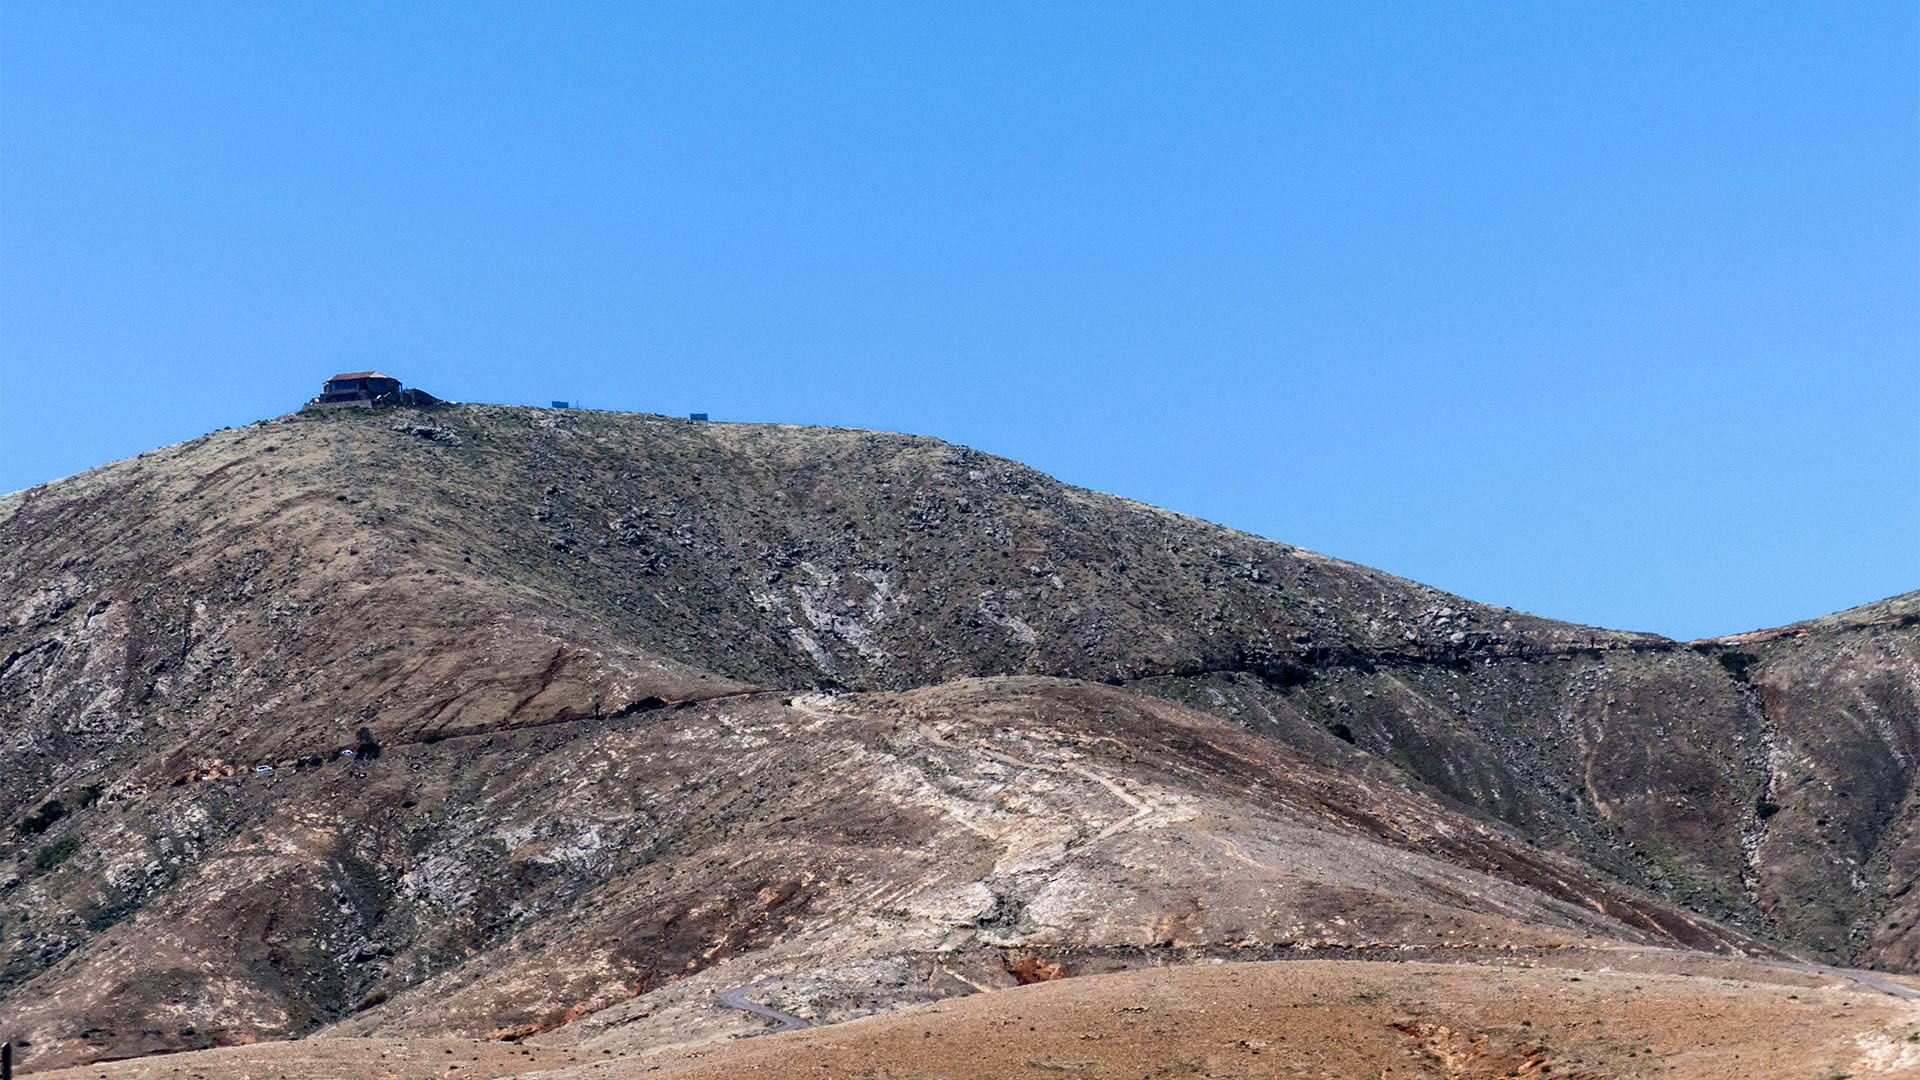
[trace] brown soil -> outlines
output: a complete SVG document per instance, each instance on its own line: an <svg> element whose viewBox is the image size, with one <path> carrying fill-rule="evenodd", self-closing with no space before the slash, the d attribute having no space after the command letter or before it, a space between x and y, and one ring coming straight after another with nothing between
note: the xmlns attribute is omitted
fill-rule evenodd
<svg viewBox="0 0 1920 1080"><path fill-rule="evenodd" d="M1320 961L1196 965L1053 981L942 1002L825 1028L637 1056L456 1040L311 1039L163 1056L31 1074L42 1080L433 1080L451 1077L525 1077L530 1080L687 1080L763 1076L912 1080L1068 1077L1093 1080L1175 1077L1313 1077L1376 1080L1619 1080L1641 1076L1690 1080L1888 1080L1920 1076L1920 1005L1822 976L1730 962L1598 954L1588 968Z"/></svg>
<svg viewBox="0 0 1920 1080"><path fill-rule="evenodd" d="M1920 1076L1920 1011L1911 1003L1837 982L1813 987L1683 975L1555 968L1305 961L1282 963L1203 965L1049 982L930 1005L828 1028L570 1068L552 1079L792 1077L955 1078L1328 1077L1397 1080L1493 1080L1512 1077L1577 1078L1671 1077L1693 1080Z"/></svg>

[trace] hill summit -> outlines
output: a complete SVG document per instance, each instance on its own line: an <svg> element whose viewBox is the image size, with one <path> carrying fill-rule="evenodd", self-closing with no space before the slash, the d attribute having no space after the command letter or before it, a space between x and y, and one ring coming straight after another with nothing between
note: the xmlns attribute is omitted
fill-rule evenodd
<svg viewBox="0 0 1920 1080"><path fill-rule="evenodd" d="M1370 569L1054 480L1020 464L919 436L483 405L317 410L224 431L0 499L0 807L10 824L0 916L0 1019L50 1065L311 1033L504 1038L621 1051L725 1035L753 1022L739 993L815 1024L1050 978L1211 959L1540 956L1604 946L1913 970L1920 961L1913 789L1920 720L1920 593L1776 630L1692 643L1563 623L1469 601Z"/></svg>

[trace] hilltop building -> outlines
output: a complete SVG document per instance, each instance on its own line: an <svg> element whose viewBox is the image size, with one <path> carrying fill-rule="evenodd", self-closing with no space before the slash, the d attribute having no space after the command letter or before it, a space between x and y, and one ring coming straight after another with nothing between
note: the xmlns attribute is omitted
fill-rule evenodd
<svg viewBox="0 0 1920 1080"><path fill-rule="evenodd" d="M308 410L341 407L403 406L424 407L442 404L442 400L420 389L403 389L400 380L376 371L362 371L337 374L326 381L319 396L309 401L303 408Z"/></svg>
<svg viewBox="0 0 1920 1080"><path fill-rule="evenodd" d="M402 385L399 380L375 371L365 371L337 374L331 377L323 386L322 394L313 400L312 405L345 405L349 404L370 405L375 398L383 394L399 392Z"/></svg>

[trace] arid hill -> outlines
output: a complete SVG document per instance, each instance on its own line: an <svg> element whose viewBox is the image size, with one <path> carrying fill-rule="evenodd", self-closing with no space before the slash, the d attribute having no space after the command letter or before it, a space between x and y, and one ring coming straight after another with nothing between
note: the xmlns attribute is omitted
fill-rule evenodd
<svg viewBox="0 0 1920 1080"><path fill-rule="evenodd" d="M11 864L0 899L0 1022L41 1065L306 1034L510 1038L626 1053L748 1030L763 1022L710 1000L734 989L821 1023L1057 976L1267 956L1486 958L1629 946L1916 969L1913 757L1920 732L1920 593L1793 627L1697 643L1580 627L1477 604L1371 570L1052 480L1020 465L928 439L848 430L700 423L640 415L464 406L303 414L229 430L0 499L0 798Z"/></svg>
<svg viewBox="0 0 1920 1080"><path fill-rule="evenodd" d="M1920 1075L1920 1029L1910 1003L1814 976L1726 963L1690 964L1625 952L1590 954L1580 966L1299 961L1278 963L1192 964L1025 986L1001 993L942 1000L823 1029L630 1056L585 1049L423 1039L317 1039L260 1044L56 1071L46 1080L189 1080L194 1077L273 1077L279 1080L412 1080L516 1076L531 1080L728 1080L744 1077L924 1078L928 1080L986 1080L1062 1076L1091 1080L1187 1077L1397 1077L1406 1080L1618 1080L1631 1077L1694 1080L1789 1078L1907 1080Z"/></svg>

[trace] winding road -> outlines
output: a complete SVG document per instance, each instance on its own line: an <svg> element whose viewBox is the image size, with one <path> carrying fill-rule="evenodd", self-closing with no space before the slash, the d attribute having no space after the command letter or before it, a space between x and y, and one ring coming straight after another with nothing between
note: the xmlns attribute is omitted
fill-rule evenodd
<svg viewBox="0 0 1920 1080"><path fill-rule="evenodd" d="M743 995L762 984L755 982L717 994L713 1002L718 1006L740 1010L774 1021L775 1026L759 1034L769 1034L801 1030L811 1026L808 1021L794 1015L749 1001Z"/></svg>

